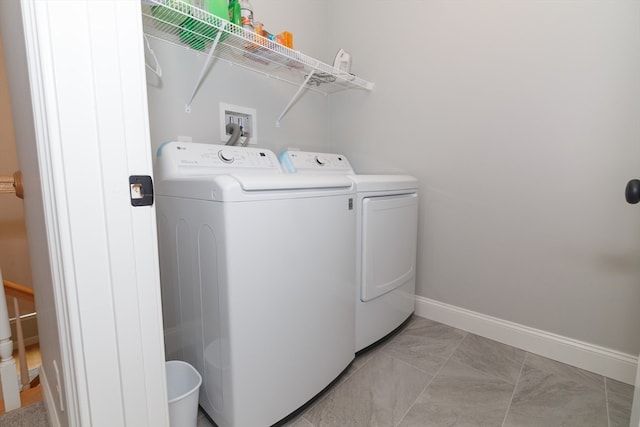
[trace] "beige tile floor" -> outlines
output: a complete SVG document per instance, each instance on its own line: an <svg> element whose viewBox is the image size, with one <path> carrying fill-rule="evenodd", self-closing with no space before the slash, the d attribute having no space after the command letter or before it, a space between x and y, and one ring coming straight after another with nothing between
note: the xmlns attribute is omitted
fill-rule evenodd
<svg viewBox="0 0 640 427"><path fill-rule="evenodd" d="M572 427L601 426L608 427L628 426L633 392L632 386L422 318L413 316L399 332L370 350L358 356L337 382L297 416L285 423L286 427L354 426L407 427L447 426L548 427L555 426ZM197 427L208 427L216 425L201 411Z"/></svg>

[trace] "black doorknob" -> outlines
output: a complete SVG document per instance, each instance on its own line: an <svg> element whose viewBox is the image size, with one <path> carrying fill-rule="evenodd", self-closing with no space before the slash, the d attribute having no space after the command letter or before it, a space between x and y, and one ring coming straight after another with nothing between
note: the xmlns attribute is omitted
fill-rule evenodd
<svg viewBox="0 0 640 427"><path fill-rule="evenodd" d="M625 193L626 201L631 204L635 204L640 202L640 180L634 179L628 182Z"/></svg>

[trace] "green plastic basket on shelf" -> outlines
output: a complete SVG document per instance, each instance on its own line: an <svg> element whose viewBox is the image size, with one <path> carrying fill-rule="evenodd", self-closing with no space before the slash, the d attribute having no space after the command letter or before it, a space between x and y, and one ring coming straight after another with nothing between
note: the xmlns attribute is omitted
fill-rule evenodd
<svg viewBox="0 0 640 427"><path fill-rule="evenodd" d="M165 6L151 6L151 12L153 17L164 24L179 27L185 20L190 11L189 5L180 1L167 0L164 2Z"/></svg>
<svg viewBox="0 0 640 427"><path fill-rule="evenodd" d="M199 18L193 17L191 13L191 7L187 2L172 0L166 0L163 6L152 6L151 11L155 19L167 26L168 32L176 32L182 42L197 50L204 50L208 42L212 42L215 38L218 32L218 27L222 27L228 19L228 10L226 0L210 0L204 4L214 16L204 14ZM226 36L223 32L221 40Z"/></svg>
<svg viewBox="0 0 640 427"><path fill-rule="evenodd" d="M199 50L204 50L207 42L212 42L215 38L219 30L212 24L209 24L193 18L187 18L183 23L181 27L182 28L179 34L180 38L183 42L188 44L193 48ZM224 32L219 39L223 40L225 36Z"/></svg>

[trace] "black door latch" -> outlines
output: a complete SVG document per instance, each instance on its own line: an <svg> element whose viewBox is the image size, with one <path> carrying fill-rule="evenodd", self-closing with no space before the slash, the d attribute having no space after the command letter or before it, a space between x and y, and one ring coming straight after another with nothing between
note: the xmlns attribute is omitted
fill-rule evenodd
<svg viewBox="0 0 640 427"><path fill-rule="evenodd" d="M151 176L138 176L134 175L129 177L130 193L131 205L135 207L140 206L149 206L153 204L153 184Z"/></svg>

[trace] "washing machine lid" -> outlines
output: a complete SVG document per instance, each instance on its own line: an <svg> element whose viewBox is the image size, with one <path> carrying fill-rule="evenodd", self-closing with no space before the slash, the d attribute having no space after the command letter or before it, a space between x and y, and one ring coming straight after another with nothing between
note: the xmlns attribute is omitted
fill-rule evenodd
<svg viewBox="0 0 640 427"><path fill-rule="evenodd" d="M161 195L219 201L238 201L269 198L309 197L317 193L346 192L354 192L354 183L343 175L326 175L320 174L294 175L284 173L275 154L271 150L249 147L239 147L210 144L188 143L172 141L162 145L157 151L155 176L156 184L156 195Z"/></svg>
<svg viewBox="0 0 640 427"><path fill-rule="evenodd" d="M156 182L156 195L161 196L170 196L194 199L225 202L324 196L336 194L355 193L353 182L343 176L306 176L302 177L294 175L221 174L212 176L200 176L166 180L160 180Z"/></svg>
<svg viewBox="0 0 640 427"><path fill-rule="evenodd" d="M295 190L316 189L351 188L353 185L352 181L343 176L338 175L334 176L314 175L293 176L289 175L262 176L253 174L243 175L233 174L229 176L235 179L243 190L248 192L253 191Z"/></svg>

